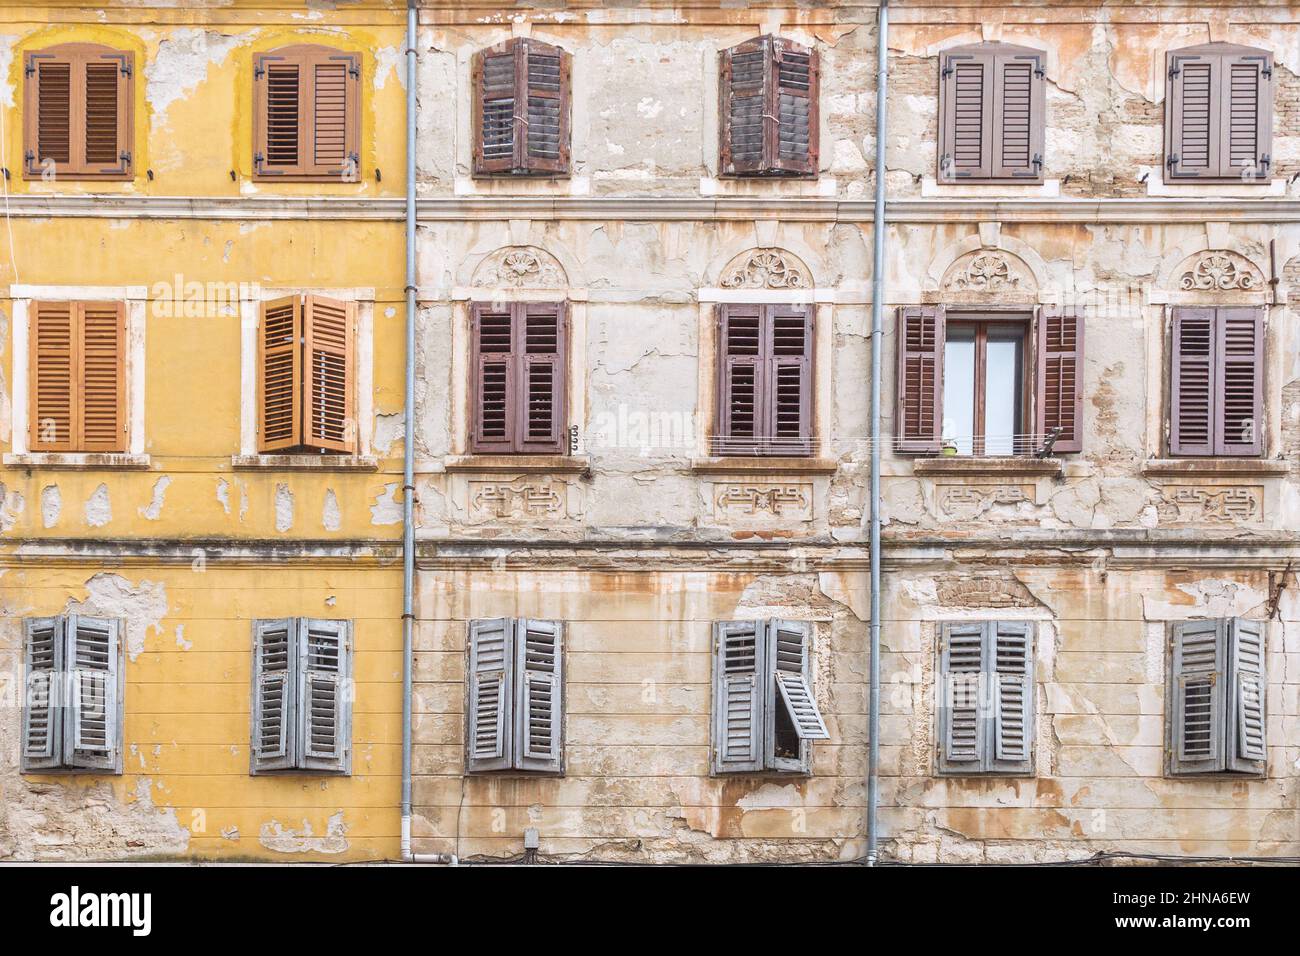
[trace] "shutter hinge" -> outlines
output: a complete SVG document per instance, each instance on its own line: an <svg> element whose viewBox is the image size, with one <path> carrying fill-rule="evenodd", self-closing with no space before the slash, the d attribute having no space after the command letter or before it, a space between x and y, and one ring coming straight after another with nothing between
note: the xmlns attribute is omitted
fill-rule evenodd
<svg viewBox="0 0 1300 956"><path fill-rule="evenodd" d="M944 65L942 72L942 78L946 79L952 76L955 71L950 62Z"/></svg>
<svg viewBox="0 0 1300 956"><path fill-rule="evenodd" d="M124 60L123 59L120 69L123 76L130 77L134 74L130 63Z"/></svg>
<svg viewBox="0 0 1300 956"><path fill-rule="evenodd" d="M1036 170L1041 171L1043 164L1043 160L1041 154L1034 154L1032 164Z"/></svg>
<svg viewBox="0 0 1300 956"><path fill-rule="evenodd" d="M130 165L132 162L132 153L127 151L120 152L120 159L124 165Z"/></svg>
<svg viewBox="0 0 1300 956"><path fill-rule="evenodd" d="M36 72L36 68L34 63L30 62L25 66L25 74L28 78L34 76Z"/></svg>
<svg viewBox="0 0 1300 956"><path fill-rule="evenodd" d="M1267 171L1271 165L1271 154L1266 153L1261 156L1259 163L1260 169L1263 171Z"/></svg>
<svg viewBox="0 0 1300 956"><path fill-rule="evenodd" d="M1167 160L1167 165L1171 170L1177 165L1180 160L1179 154L1171 154Z"/></svg>
<svg viewBox="0 0 1300 956"><path fill-rule="evenodd" d="M1262 76L1266 79L1271 79L1273 76L1273 68L1271 63L1265 63L1262 70Z"/></svg>
<svg viewBox="0 0 1300 956"><path fill-rule="evenodd" d="M30 150L27 150L24 155L24 162L30 166L34 166L36 158L34 152Z"/></svg>
<svg viewBox="0 0 1300 956"><path fill-rule="evenodd" d="M259 80L265 77L266 71L265 66L259 63L259 64L255 66L254 73L254 79Z"/></svg>
<svg viewBox="0 0 1300 956"><path fill-rule="evenodd" d="M264 154L260 152L256 152L254 155L254 162L256 171L260 174L264 161Z"/></svg>
<svg viewBox="0 0 1300 956"><path fill-rule="evenodd" d="M354 62L349 65L348 70L349 76L355 79L360 79L360 72L359 65Z"/></svg>
<svg viewBox="0 0 1300 956"><path fill-rule="evenodd" d="M1181 74L1181 67L1177 65L1173 65L1168 72L1169 79L1173 79L1177 77Z"/></svg>
<svg viewBox="0 0 1300 956"><path fill-rule="evenodd" d="M1040 64L1034 68L1034 76L1039 79L1045 79L1045 71L1044 67Z"/></svg>

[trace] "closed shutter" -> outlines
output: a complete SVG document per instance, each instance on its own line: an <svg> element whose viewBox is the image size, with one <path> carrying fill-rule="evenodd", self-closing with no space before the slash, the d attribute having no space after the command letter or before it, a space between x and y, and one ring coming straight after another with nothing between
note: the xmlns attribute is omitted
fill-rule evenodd
<svg viewBox="0 0 1300 956"><path fill-rule="evenodd" d="M1241 619L1229 621L1229 634L1232 673L1228 690L1229 700L1227 709L1236 722L1228 739L1228 770L1264 774L1267 760L1266 723L1265 631L1262 622Z"/></svg>
<svg viewBox="0 0 1300 956"><path fill-rule="evenodd" d="M1263 450L1262 407L1264 367L1264 323L1262 310L1254 308L1218 308L1217 313L1215 387L1214 392L1219 404L1216 421L1214 454L1226 456L1259 456Z"/></svg>
<svg viewBox="0 0 1300 956"><path fill-rule="evenodd" d="M816 51L783 38L764 35L723 51L720 56L720 135L719 168L723 176L764 175L815 175L818 170L818 129L819 65Z"/></svg>
<svg viewBox="0 0 1300 956"><path fill-rule="evenodd" d="M298 732L301 749L300 767L305 770L349 771L351 746L351 647L350 626L344 621L305 619L298 624L298 671L299 681L297 705Z"/></svg>
<svg viewBox="0 0 1300 956"><path fill-rule="evenodd" d="M718 420L716 450L720 455L751 455L759 453L768 415L764 373L765 369L763 307L759 305L719 305Z"/></svg>
<svg viewBox="0 0 1300 956"><path fill-rule="evenodd" d="M76 451L79 422L79 395L77 368L79 364L80 332L76 317L75 304L67 302L37 302L32 305L29 346L30 366L30 447L36 451Z"/></svg>
<svg viewBox="0 0 1300 956"><path fill-rule="evenodd" d="M474 172L481 175L508 173L519 175L568 174L570 162L571 56L560 48L529 38L516 38L475 54L473 69L474 101Z"/></svg>
<svg viewBox="0 0 1300 956"><path fill-rule="evenodd" d="M71 615L67 617L65 659L68 665L69 718L64 725L64 766L113 771L117 766L120 742L120 695L119 626L116 620Z"/></svg>
<svg viewBox="0 0 1300 956"><path fill-rule="evenodd" d="M520 39L524 49L523 99L526 104L523 172L568 173L569 166L570 56L559 48L531 39Z"/></svg>
<svg viewBox="0 0 1300 956"><path fill-rule="evenodd" d="M996 622L988 626L991 633L991 662L989 691L992 695L992 723L993 749L990 770L1012 773L1028 773L1032 771L1035 701L1033 654L1033 627L1027 622Z"/></svg>
<svg viewBox="0 0 1300 956"><path fill-rule="evenodd" d="M473 60L472 79L474 94L474 171L478 174L504 173L513 170L515 165L517 78L519 71L516 63L523 57L523 49L511 40L495 47L476 53Z"/></svg>
<svg viewBox="0 0 1300 956"><path fill-rule="evenodd" d="M1228 182L1266 182L1272 170L1273 58L1267 51L1224 43L1213 43L1169 52L1166 104L1166 170L1171 180L1195 179Z"/></svg>
<svg viewBox="0 0 1300 956"><path fill-rule="evenodd" d="M515 742L516 754L515 767L520 770L559 773L563 767L563 641L562 624L552 621L522 620L517 623L515 636L516 668Z"/></svg>
<svg viewBox="0 0 1300 956"><path fill-rule="evenodd" d="M730 304L719 307L719 349L716 452L725 455L809 455L812 449L812 369L814 312L809 306Z"/></svg>
<svg viewBox="0 0 1300 956"><path fill-rule="evenodd" d="M1223 57L1223 78L1224 90L1221 100L1223 139L1220 152L1223 175L1236 177L1244 181L1267 180L1272 168L1271 146L1273 107L1273 65L1271 55L1261 51L1239 51Z"/></svg>
<svg viewBox="0 0 1300 956"><path fill-rule="evenodd" d="M768 395L765 434L769 439L766 451L773 454L791 456L808 456L812 450L811 434L813 365L812 361L814 314L811 306L774 305L765 307L766 329L770 337L770 356L766 387Z"/></svg>
<svg viewBox="0 0 1300 956"><path fill-rule="evenodd" d="M1045 77L1042 54L1037 52L1009 52L994 58L994 78L996 85L993 139L992 178L1031 182L1041 181L1043 168L1044 132L1044 95Z"/></svg>
<svg viewBox="0 0 1300 956"><path fill-rule="evenodd" d="M22 729L22 767L25 772L57 767L61 761L62 722L64 694L64 618L28 618L25 623L23 716Z"/></svg>
<svg viewBox="0 0 1300 956"><path fill-rule="evenodd" d="M513 764L513 706L514 700L515 634L514 621L501 618L470 621L469 627L468 672L468 702L466 772L478 772L510 769Z"/></svg>
<svg viewBox="0 0 1300 956"><path fill-rule="evenodd" d="M34 302L30 330L31 387L30 398L32 413L30 432L31 447L37 451L124 452L127 438L125 371L126 334L124 306L120 303Z"/></svg>
<svg viewBox="0 0 1300 956"><path fill-rule="evenodd" d="M471 450L476 453L497 453L515 451L516 419L516 375L514 322L510 305L475 303L471 312L472 361L473 385L471 394L472 406Z"/></svg>
<svg viewBox="0 0 1300 956"><path fill-rule="evenodd" d="M897 348L898 352L896 433L896 449L900 452L939 453L941 445L941 430L943 371L943 359L945 344L945 318L942 306L900 307L898 314Z"/></svg>
<svg viewBox="0 0 1300 956"><path fill-rule="evenodd" d="M80 426L79 447L81 451L107 453L125 451L127 434L125 372L126 330L124 304L109 302L78 303L76 308L80 335L79 362L79 379L80 393L78 407Z"/></svg>
<svg viewBox="0 0 1300 956"><path fill-rule="evenodd" d="M954 48L941 55L940 106L939 183L954 183L974 181L1041 182L1043 177L1045 72L1043 67L1044 53L1030 48L1002 43L987 43Z"/></svg>
<svg viewBox="0 0 1300 956"><path fill-rule="evenodd" d="M251 725L251 768L253 772L286 769L295 767L298 736L298 712L296 707L298 683L298 652L299 641L296 621L292 619L258 620L254 625L254 638Z"/></svg>
<svg viewBox="0 0 1300 956"><path fill-rule="evenodd" d="M1083 367L1084 327L1083 316L1075 311L1045 306L1038 317L1036 334L1037 414L1034 442L1040 444L1059 427L1059 434L1053 446L1053 452L1067 453L1082 452L1083 408Z"/></svg>
<svg viewBox="0 0 1300 956"><path fill-rule="evenodd" d="M293 296L261 303L258 368L259 376L259 449L264 452L280 451L296 447L301 441L303 411L301 398L304 373L303 364L303 302L301 297Z"/></svg>
<svg viewBox="0 0 1300 956"><path fill-rule="evenodd" d="M768 646L764 621L734 621L714 623L714 676L712 769L715 774L761 771L764 764L764 701L768 674Z"/></svg>
<svg viewBox="0 0 1300 956"><path fill-rule="evenodd" d="M1214 454L1217 411L1218 406L1215 400L1216 357L1218 353L1216 311L1212 308L1180 308L1173 311L1172 334L1170 444L1171 454L1179 456L1206 456Z"/></svg>
<svg viewBox="0 0 1300 956"><path fill-rule="evenodd" d="M818 59L816 51L781 38L775 38L772 42L775 75L774 86L776 128L775 133L775 150L772 160L773 169L786 173L814 175L818 170Z"/></svg>
<svg viewBox="0 0 1300 956"><path fill-rule="evenodd" d="M1169 675L1169 706L1170 774L1215 772L1225 769L1225 746L1223 736L1226 709L1226 653L1227 627L1224 621L1186 621L1173 625Z"/></svg>
<svg viewBox="0 0 1300 956"><path fill-rule="evenodd" d="M723 51L720 58L720 102L719 111L721 120L720 171L725 175L741 175L761 173L764 169L767 112L765 106L768 85L772 79L769 63L769 47L765 38L758 38Z"/></svg>
<svg viewBox="0 0 1300 956"><path fill-rule="evenodd" d="M941 136L938 177L940 182L988 179L992 174L994 111L994 65L992 56L965 52L952 52L941 57Z"/></svg>
<svg viewBox="0 0 1300 956"><path fill-rule="evenodd" d="M985 752L984 741L985 709L983 694L984 651L986 627L983 623L963 623L945 623L942 628L940 660L941 697L938 708L940 741L938 764L940 772L959 773L976 773L982 769Z"/></svg>
<svg viewBox="0 0 1300 956"><path fill-rule="evenodd" d="M356 426L354 406L354 376L355 304L316 296L307 296L303 312L305 335L304 362L304 445L342 453L354 453L356 445Z"/></svg>
<svg viewBox="0 0 1300 956"><path fill-rule="evenodd" d="M473 348L472 417L471 450L476 453L561 453L565 446L564 428L567 417L567 309L563 302L499 304L475 303L471 313Z"/></svg>
<svg viewBox="0 0 1300 956"><path fill-rule="evenodd" d="M254 57L254 174L257 179L292 181L357 181L360 177L360 99L361 79L359 55L343 53L328 47L298 44Z"/></svg>
<svg viewBox="0 0 1300 956"><path fill-rule="evenodd" d="M134 54L86 44L69 44L27 54L25 60L25 178L36 179L51 171L56 178L79 180L127 180L133 177L133 92Z"/></svg>

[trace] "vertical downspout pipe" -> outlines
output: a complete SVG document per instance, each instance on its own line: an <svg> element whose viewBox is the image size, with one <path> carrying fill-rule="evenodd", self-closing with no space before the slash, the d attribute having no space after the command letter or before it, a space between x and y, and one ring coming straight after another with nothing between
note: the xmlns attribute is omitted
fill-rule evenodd
<svg viewBox="0 0 1300 956"><path fill-rule="evenodd" d="M405 357L403 497L403 600L402 627L403 643L401 813L400 849L402 861L420 863L457 863L453 854L414 854L411 849L412 782L412 729L415 538L414 517L415 406L417 277L416 220L417 59L418 15L417 0L408 0L406 48L406 148L407 152L405 230Z"/></svg>
<svg viewBox="0 0 1300 956"><path fill-rule="evenodd" d="M869 742L867 792L867 866L876 866L878 853L879 753L880 718L881 582L881 416L885 240L888 34L888 0L882 0L879 7L876 125L875 195L874 199L871 364L870 482L870 583Z"/></svg>

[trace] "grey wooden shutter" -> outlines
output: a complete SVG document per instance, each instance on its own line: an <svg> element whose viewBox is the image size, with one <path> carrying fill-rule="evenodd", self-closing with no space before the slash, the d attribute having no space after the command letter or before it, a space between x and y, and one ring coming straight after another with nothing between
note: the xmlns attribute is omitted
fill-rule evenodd
<svg viewBox="0 0 1300 956"><path fill-rule="evenodd" d="M297 709L300 750L299 766L305 770L349 772L351 759L351 641L348 621L305 619L298 624L298 690Z"/></svg>
<svg viewBox="0 0 1300 956"><path fill-rule="evenodd" d="M1042 182L1044 163L1044 53L1031 48L995 42L956 47L940 56L939 183L977 182L981 181Z"/></svg>
<svg viewBox="0 0 1300 956"><path fill-rule="evenodd" d="M958 48L941 56L940 130L938 182L950 183L991 178L993 165L994 89L994 57L977 48Z"/></svg>
<svg viewBox="0 0 1300 956"><path fill-rule="evenodd" d="M1220 166L1225 177L1232 176L1244 181L1267 181L1272 169L1271 145L1273 112L1273 63L1271 53L1247 48L1237 48L1223 54L1220 128L1223 132L1220 154Z"/></svg>
<svg viewBox="0 0 1300 956"><path fill-rule="evenodd" d="M1074 453L1082 451L1083 416L1084 322L1081 313L1052 306L1044 306L1038 315L1036 335L1036 418L1034 442L1039 445L1054 429L1060 428L1059 436L1053 446L1053 453Z"/></svg>
<svg viewBox="0 0 1300 956"><path fill-rule="evenodd" d="M979 622L953 622L942 624L940 654L941 696L938 707L938 770L945 773L972 774L982 770L985 756L984 732L986 707L983 690L986 665L984 657L986 624Z"/></svg>
<svg viewBox="0 0 1300 956"><path fill-rule="evenodd" d="M1044 98L1045 76L1042 53L999 45L1001 49L993 59L994 98L991 177L1010 181L1041 182L1043 177L1044 127Z"/></svg>
<svg viewBox="0 0 1300 956"><path fill-rule="evenodd" d="M515 624L507 618L472 620L469 625L468 672L468 698L466 772L491 771L509 769L513 764L513 736L515 644Z"/></svg>
<svg viewBox="0 0 1300 956"><path fill-rule="evenodd" d="M298 645L297 622L292 619L257 620L254 624L254 633L250 760L252 772L290 769L295 766L298 736L297 697Z"/></svg>
<svg viewBox="0 0 1300 956"><path fill-rule="evenodd" d="M1169 180L1195 179L1228 182L1267 182L1272 170L1273 60L1269 51L1226 43L1211 43L1169 52L1166 104L1166 169Z"/></svg>
<svg viewBox="0 0 1300 956"><path fill-rule="evenodd" d="M763 622L759 621L715 622L714 629L712 769L715 774L759 771L763 769L763 721L764 685L760 678L767 674L767 644Z"/></svg>
<svg viewBox="0 0 1300 956"><path fill-rule="evenodd" d="M1208 456L1214 454L1217 411L1215 384L1215 370L1218 351L1216 314L1214 308L1176 308L1173 312L1172 335L1170 422L1169 446L1171 454L1178 456Z"/></svg>
<svg viewBox="0 0 1300 956"><path fill-rule="evenodd" d="M788 456L805 456L812 453L814 310L813 306L774 305L765 307L765 331L768 337L766 361L767 420L763 431L767 440L766 451L772 454Z"/></svg>
<svg viewBox="0 0 1300 956"><path fill-rule="evenodd" d="M1226 654L1227 632L1226 622L1198 620L1177 623L1173 626L1169 673L1167 677L1169 703L1168 711L1170 751L1169 772L1174 775L1213 772L1225 769L1225 743L1223 737L1226 709Z"/></svg>
<svg viewBox="0 0 1300 956"><path fill-rule="evenodd" d="M121 718L120 701L121 685L119 622L111 619L69 615L67 619L65 659L69 670L69 719L64 722L64 766L111 771L117 769L120 750Z"/></svg>
<svg viewBox="0 0 1300 956"><path fill-rule="evenodd" d="M718 358L717 432L714 451L721 455L753 455L759 452L768 417L764 327L762 306L753 304L726 304L718 306Z"/></svg>
<svg viewBox="0 0 1300 956"><path fill-rule="evenodd" d="M897 380L896 448L899 452L938 453L941 449L941 429L943 394L943 361L945 345L945 315L942 307L899 307L896 347L898 354Z"/></svg>
<svg viewBox="0 0 1300 956"><path fill-rule="evenodd" d="M810 665L811 625L807 622L772 619L765 625L767 649L764 680L764 758L767 769L806 773L811 771L811 740L829 738L812 696ZM803 710L798 715L792 710L787 710L781 700L783 687L787 684L802 684Z"/></svg>
<svg viewBox="0 0 1300 956"><path fill-rule="evenodd" d="M58 767L61 761L62 723L67 682L64 677L65 619L58 617L27 619L25 623L23 720L22 725L22 768L25 772Z"/></svg>
<svg viewBox="0 0 1300 956"><path fill-rule="evenodd" d="M514 740L516 753L515 767L520 770L557 773L563 770L563 728L564 718L562 662L563 658L563 627L558 621L519 620L515 632L516 658L515 673L516 687Z"/></svg>
<svg viewBox="0 0 1300 956"><path fill-rule="evenodd" d="M1232 771L1264 774L1267 761L1266 721L1265 632L1262 622L1234 618L1228 624L1231 672L1227 690L1228 698L1227 713L1231 722L1227 736L1227 769Z"/></svg>
<svg viewBox="0 0 1300 956"><path fill-rule="evenodd" d="M1221 140L1221 61L1219 57L1203 52L1204 48L1191 48L1185 51L1174 51L1168 54L1169 76L1166 99L1166 173L1172 179L1216 178L1220 175L1220 155L1218 145Z"/></svg>
<svg viewBox="0 0 1300 956"><path fill-rule="evenodd" d="M556 454L564 451L567 410L567 309L563 302L531 302L514 304L514 338L523 351L517 357L515 381L519 383L515 391L518 452Z"/></svg>
<svg viewBox="0 0 1300 956"><path fill-rule="evenodd" d="M989 625L986 649L986 682L991 695L992 715L990 730L993 738L989 763L989 770L1007 773L1030 773L1033 769L1033 751L1036 692L1034 680L1034 628L1030 622L995 622Z"/></svg>
<svg viewBox="0 0 1300 956"><path fill-rule="evenodd" d="M1215 334L1215 372L1214 395L1217 400L1214 454L1226 456L1257 456L1263 453L1263 427L1264 329L1263 310L1255 308L1218 308Z"/></svg>

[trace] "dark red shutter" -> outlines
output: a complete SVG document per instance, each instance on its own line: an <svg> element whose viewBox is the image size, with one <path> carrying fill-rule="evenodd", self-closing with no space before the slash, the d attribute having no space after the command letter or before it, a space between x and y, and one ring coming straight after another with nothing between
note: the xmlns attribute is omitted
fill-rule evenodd
<svg viewBox="0 0 1300 956"><path fill-rule="evenodd" d="M512 399L515 389L515 342L510 305L496 306L485 303L475 303L472 307L472 409L471 451L475 453L499 453L513 451L516 425L515 403Z"/></svg>
<svg viewBox="0 0 1300 956"><path fill-rule="evenodd" d="M1216 314L1214 308L1178 308L1173 313L1171 379L1170 453L1177 456L1208 456L1214 454L1216 408L1215 395L1215 362L1218 351L1216 339Z"/></svg>
<svg viewBox="0 0 1300 956"><path fill-rule="evenodd" d="M1217 313L1215 392L1220 399L1215 428L1215 455L1244 457L1261 455L1263 450L1263 418L1262 388L1264 373L1264 323L1262 310L1255 308L1218 308Z"/></svg>
<svg viewBox="0 0 1300 956"><path fill-rule="evenodd" d="M564 303L515 303L515 341L523 347L516 366L517 436L518 450L522 452L559 454L564 449L563 429L566 416L566 316Z"/></svg>
<svg viewBox="0 0 1300 956"><path fill-rule="evenodd" d="M564 174L569 171L571 134L571 55L558 47L528 38L514 38L475 54L472 71L474 115L474 174Z"/></svg>
<svg viewBox="0 0 1300 956"><path fill-rule="evenodd" d="M720 170L723 175L743 175L761 172L764 168L766 128L765 109L767 85L771 81L770 48L766 37L759 37L724 51L721 56L720 97L721 136Z"/></svg>
<svg viewBox="0 0 1300 956"><path fill-rule="evenodd" d="M814 312L812 306L784 305L729 304L719 306L718 383L716 453L724 455L758 455L803 456L812 453L812 369Z"/></svg>
<svg viewBox="0 0 1300 956"><path fill-rule="evenodd" d="M557 47L530 39L521 39L523 54L521 83L522 89L523 129L515 134L523 141L523 160L518 171L532 173L568 173L569 167L570 133L570 55Z"/></svg>
<svg viewBox="0 0 1300 956"><path fill-rule="evenodd" d="M898 352L896 433L896 449L901 452L922 453L939 453L941 444L943 357L945 342L945 323L943 307L920 306L899 308L897 343Z"/></svg>
<svg viewBox="0 0 1300 956"><path fill-rule="evenodd" d="M1037 374L1036 399L1037 419L1034 440L1036 448L1056 427L1062 429L1053 447L1053 453L1074 453L1082 451L1083 408L1083 377L1084 319L1078 312L1045 306L1039 317L1036 338L1036 370Z"/></svg>
<svg viewBox="0 0 1300 956"><path fill-rule="evenodd" d="M508 172L514 168L516 153L516 111L518 66L524 51L512 41L507 42L479 52L474 55L472 80L474 99L474 172L480 174Z"/></svg>
<svg viewBox="0 0 1300 956"><path fill-rule="evenodd" d="M750 455L758 453L767 415L764 384L763 306L747 304L728 304L719 306L719 355L716 452L722 455Z"/></svg>
<svg viewBox="0 0 1300 956"><path fill-rule="evenodd" d="M767 390L769 394L766 434L769 438L767 449L772 454L787 456L803 456L811 454L812 360L814 313L812 306L777 305L765 307L767 328L770 336L770 352Z"/></svg>
<svg viewBox="0 0 1300 956"><path fill-rule="evenodd" d="M723 51L720 57L720 135L719 170L723 176L764 175L815 175L818 169L818 105L819 71L817 51L783 38L764 35Z"/></svg>

